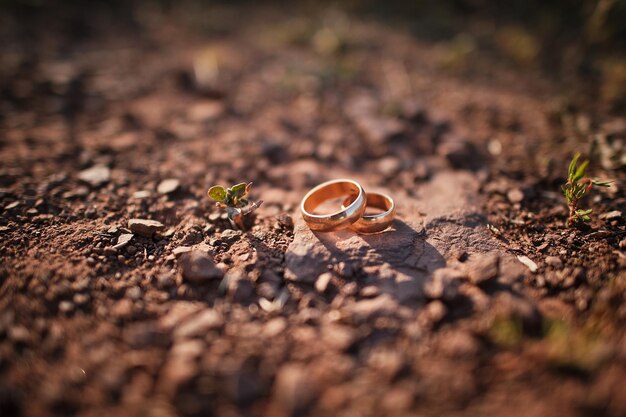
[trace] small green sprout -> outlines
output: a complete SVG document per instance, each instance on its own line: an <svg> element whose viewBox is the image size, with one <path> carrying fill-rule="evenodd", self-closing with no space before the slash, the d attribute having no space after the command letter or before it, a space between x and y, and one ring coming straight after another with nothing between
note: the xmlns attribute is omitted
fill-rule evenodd
<svg viewBox="0 0 626 417"><path fill-rule="evenodd" d="M564 195L567 201L569 209L569 216L567 220L567 225L570 226L580 221L584 222L588 222L592 219L588 216L592 213L592 209L584 210L578 208L579 201L592 189L593 185L604 187L609 187L612 181L601 181L585 177L585 171L589 163L587 159L578 166L578 161L580 157L580 153L576 153L569 166L567 183L561 186Z"/></svg>
<svg viewBox="0 0 626 417"><path fill-rule="evenodd" d="M239 183L229 188L225 188L219 185L213 186L208 190L208 196L217 201L216 206L225 210L231 223L235 228L244 229L243 217L249 214L261 206L262 201L256 202L250 202L247 198L253 182L249 183Z"/></svg>

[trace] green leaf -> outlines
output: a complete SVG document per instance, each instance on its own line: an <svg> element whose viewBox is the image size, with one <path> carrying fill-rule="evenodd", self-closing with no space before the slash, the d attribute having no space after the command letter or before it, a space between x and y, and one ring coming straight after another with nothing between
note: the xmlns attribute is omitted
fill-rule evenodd
<svg viewBox="0 0 626 417"><path fill-rule="evenodd" d="M580 156L580 153L577 152L570 163L568 171L568 178L570 178L573 176L576 166L578 160Z"/></svg>
<svg viewBox="0 0 626 417"><path fill-rule="evenodd" d="M585 216L590 214L594 211L592 209L584 210L580 209L576 211L576 214L580 216Z"/></svg>
<svg viewBox="0 0 626 417"><path fill-rule="evenodd" d="M581 179L584 175L586 169L589 163L589 160L586 160L580 165L573 176L572 180L575 182Z"/></svg>
<svg viewBox="0 0 626 417"><path fill-rule="evenodd" d="M238 197L238 198L242 197L246 195L246 190L247 184L245 183L240 183L236 185L235 185L230 188L230 191L234 197Z"/></svg>
<svg viewBox="0 0 626 417"><path fill-rule="evenodd" d="M226 199L226 191L223 186L216 185L218 186L212 186L208 191L208 196L212 198L217 201L222 202Z"/></svg>
<svg viewBox="0 0 626 417"><path fill-rule="evenodd" d="M605 181L601 181L596 179L593 179L592 182L594 185L604 187L610 187L613 182L612 180Z"/></svg>

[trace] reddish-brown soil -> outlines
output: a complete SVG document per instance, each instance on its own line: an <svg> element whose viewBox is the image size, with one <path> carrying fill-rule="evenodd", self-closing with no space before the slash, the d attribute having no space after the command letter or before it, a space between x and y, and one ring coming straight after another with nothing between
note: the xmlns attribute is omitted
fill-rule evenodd
<svg viewBox="0 0 626 417"><path fill-rule="evenodd" d="M626 415L626 337L625 330L626 196L623 189L626 119L613 116L606 107L562 105L563 91L537 69L513 66L478 48L468 57L450 45L421 40L397 28L335 12L290 16L257 8L175 8L167 16L147 7L137 10L133 25L105 14L83 26L52 17L48 26L25 31L22 20L3 17L0 84L0 416L108 415L153 416L408 416L412 415L617 416ZM351 232L313 235L302 222L297 204L308 190L323 180L349 176L395 197L399 207L395 227L380 236L360 237ZM610 189L593 190L583 204L596 210L588 227L566 228L567 208L559 190L574 150L592 156L591 175L617 180ZM265 200L246 231L237 233L205 194L210 185L255 181L251 198ZM164 227L152 235L137 233L125 244L130 218L160 221ZM537 265L535 272L517 259L525 256ZM180 181L167 191L165 179Z"/></svg>

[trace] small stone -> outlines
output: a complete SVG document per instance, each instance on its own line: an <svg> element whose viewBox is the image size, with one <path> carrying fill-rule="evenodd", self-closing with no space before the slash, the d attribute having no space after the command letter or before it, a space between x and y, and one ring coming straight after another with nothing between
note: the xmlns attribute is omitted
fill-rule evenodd
<svg viewBox="0 0 626 417"><path fill-rule="evenodd" d="M188 230L183 238L180 243L183 245L188 246L192 245L197 244L203 241L203 236L202 231L194 227L193 227Z"/></svg>
<svg viewBox="0 0 626 417"><path fill-rule="evenodd" d="M103 250L104 255L111 256L115 257L117 254L117 249L114 247L105 247Z"/></svg>
<svg viewBox="0 0 626 417"><path fill-rule="evenodd" d="M74 295L73 300L74 304L78 305L82 305L86 304L89 300L90 299L89 295L85 294L80 294L80 293Z"/></svg>
<svg viewBox="0 0 626 417"><path fill-rule="evenodd" d="M23 326L18 325L10 328L8 333L9 339L16 343L29 343L31 340L31 335L28 329Z"/></svg>
<svg viewBox="0 0 626 417"><path fill-rule="evenodd" d="M358 301L352 306L352 313L356 316L363 319L369 319L377 316L391 314L397 311L398 305L396 301L388 294L384 294L372 299L366 299Z"/></svg>
<svg viewBox="0 0 626 417"><path fill-rule="evenodd" d="M528 267L529 270L534 273L538 270L538 267L536 263L526 256L517 256L517 259L523 264Z"/></svg>
<svg viewBox="0 0 626 417"><path fill-rule="evenodd" d="M87 183L93 187L97 187L107 183L110 179L111 174L110 170L107 166L101 165L96 165L92 167L82 171L79 173L78 178L82 181Z"/></svg>
<svg viewBox="0 0 626 417"><path fill-rule="evenodd" d="M140 190L138 191L137 191L132 194L132 198L142 200L140 199L145 199L150 197L151 196L151 192L147 190Z"/></svg>
<svg viewBox="0 0 626 417"><path fill-rule="evenodd" d="M96 259L92 257L88 257L86 261L88 265L92 267L96 265L97 263Z"/></svg>
<svg viewBox="0 0 626 417"><path fill-rule="evenodd" d="M286 319L283 317L276 317L265 324L263 331L263 335L269 338L273 338L281 334L286 329L288 324Z"/></svg>
<svg viewBox="0 0 626 417"><path fill-rule="evenodd" d="M172 254L173 254L178 257L179 256L185 253L188 253L192 251L192 248L189 246L181 246L177 247L172 250Z"/></svg>
<svg viewBox="0 0 626 417"><path fill-rule="evenodd" d="M323 326L321 333L322 340L329 348L339 351L344 351L350 347L356 340L356 331L347 326L336 324L330 324Z"/></svg>
<svg viewBox="0 0 626 417"><path fill-rule="evenodd" d="M170 398L174 397L181 389L185 384L196 376L200 369L196 362L205 349L205 343L199 340L185 340L175 343L171 350L169 356L160 372L158 382L156 388L157 392Z"/></svg>
<svg viewBox="0 0 626 417"><path fill-rule="evenodd" d="M329 272L327 272L318 276L317 280L315 282L315 289L320 293L324 293L326 290L333 276L333 274Z"/></svg>
<svg viewBox="0 0 626 417"><path fill-rule="evenodd" d="M233 301L239 303L249 303L254 294L254 286L243 269L235 268L230 270L226 273L224 278L228 286L228 294Z"/></svg>
<svg viewBox="0 0 626 417"><path fill-rule="evenodd" d="M221 215L221 213L217 212L213 212L215 213L211 213L208 217L208 220L211 222L215 222L219 220Z"/></svg>
<svg viewBox="0 0 626 417"><path fill-rule="evenodd" d="M174 279L171 272L169 271L165 271L158 273L156 277L157 281L158 288L165 289L170 287L175 284L174 283Z"/></svg>
<svg viewBox="0 0 626 417"><path fill-rule="evenodd" d="M377 167L379 172L384 176L390 178L395 176L401 171L402 167L402 163L399 158L391 156L387 156L378 161Z"/></svg>
<svg viewBox="0 0 626 417"><path fill-rule="evenodd" d="M222 270L217 267L211 257L207 254L197 250L182 255L179 261L182 269L182 274L184 279L190 282L197 283L201 283L215 279L220 279L224 276Z"/></svg>
<svg viewBox="0 0 626 417"><path fill-rule="evenodd" d="M59 311L63 312L64 313L69 313L73 311L74 309L74 305L72 302L65 300L66 301L61 301L59 304Z"/></svg>
<svg viewBox="0 0 626 417"><path fill-rule="evenodd" d="M562 260L559 257L555 256L547 256L545 259L546 264L553 267L553 268L558 269L562 268L563 264Z"/></svg>
<svg viewBox="0 0 626 417"><path fill-rule="evenodd" d="M619 243L619 247L622 249L626 249L626 238L622 239Z"/></svg>
<svg viewBox="0 0 626 417"><path fill-rule="evenodd" d="M524 198L524 194L519 188L515 188L510 190L507 192L507 198L510 202L514 204L522 202Z"/></svg>
<svg viewBox="0 0 626 417"><path fill-rule="evenodd" d="M446 306L442 302L438 300L434 300L426 305L425 310L425 315L432 323L436 323L442 320L446 315L448 310Z"/></svg>
<svg viewBox="0 0 626 417"><path fill-rule="evenodd" d="M117 244L113 247L118 250L124 247L133 239L134 235L131 233L124 233L119 236L117 240Z"/></svg>
<svg viewBox="0 0 626 417"><path fill-rule="evenodd" d="M178 190L180 186L180 181L177 179L165 179L158 184L157 188L157 192L162 195L165 195L170 194Z"/></svg>
<svg viewBox="0 0 626 417"><path fill-rule="evenodd" d="M336 271L338 275L345 278L349 278L353 276L355 271L354 272L354 268L351 263L342 261L336 265Z"/></svg>
<svg viewBox="0 0 626 417"><path fill-rule="evenodd" d="M175 328L173 333L174 339L184 339L198 337L204 337L209 330L221 328L223 326L224 322L222 315L218 312L212 309L207 309L185 321L180 325Z"/></svg>
<svg viewBox="0 0 626 417"><path fill-rule="evenodd" d="M127 253L132 256L133 255L137 253L137 247L132 245L129 245L126 249Z"/></svg>
<svg viewBox="0 0 626 417"><path fill-rule="evenodd" d="M367 285L369 286L363 287L360 291L360 295L365 298L372 298L377 296L381 294L381 291L379 287L375 285Z"/></svg>
<svg viewBox="0 0 626 417"><path fill-rule="evenodd" d="M287 228L291 229L294 227L294 223L293 219L289 214L285 213L281 213L277 218L278 222L283 226Z"/></svg>
<svg viewBox="0 0 626 417"><path fill-rule="evenodd" d="M434 299L453 300L458 294L458 289L460 285L460 281L464 278L464 274L457 270L452 268L439 268L432 273L430 281L426 282L424 286L424 294L429 298Z"/></svg>
<svg viewBox="0 0 626 417"><path fill-rule="evenodd" d="M133 302L127 298L123 298L115 303L111 309L111 316L122 319L128 318L132 315L133 307Z"/></svg>
<svg viewBox="0 0 626 417"><path fill-rule="evenodd" d="M618 210L614 210L609 212L600 214L598 217L601 219L609 221L614 220L616 220L622 218L622 212Z"/></svg>
<svg viewBox="0 0 626 417"><path fill-rule="evenodd" d="M142 296L142 292L140 288L135 286L130 288L126 291L126 297L127 297L132 300L135 301L139 300Z"/></svg>
<svg viewBox="0 0 626 417"><path fill-rule="evenodd" d="M163 231L165 227L162 223L154 220L142 219L130 219L128 223L129 228L132 232L145 237L151 237L157 232Z"/></svg>
<svg viewBox="0 0 626 417"><path fill-rule="evenodd" d="M310 374L304 366L293 363L288 363L280 368L277 372L274 387L274 394L280 406L285 414L293 416L299 415L308 408L315 398L317 393Z"/></svg>
<svg viewBox="0 0 626 417"><path fill-rule="evenodd" d="M242 232L231 229L226 229L228 230L224 230L221 234L221 239L227 243L232 243L238 239L241 236Z"/></svg>
<svg viewBox="0 0 626 417"><path fill-rule="evenodd" d="M277 296L279 288L279 285L269 282L263 282L257 285L257 294L260 296L269 300L273 300Z"/></svg>
<svg viewBox="0 0 626 417"><path fill-rule="evenodd" d="M478 285L484 282L494 279L498 276L499 268L499 254L495 253L483 254L476 254L470 258L466 265L466 272L471 283L475 285Z"/></svg>

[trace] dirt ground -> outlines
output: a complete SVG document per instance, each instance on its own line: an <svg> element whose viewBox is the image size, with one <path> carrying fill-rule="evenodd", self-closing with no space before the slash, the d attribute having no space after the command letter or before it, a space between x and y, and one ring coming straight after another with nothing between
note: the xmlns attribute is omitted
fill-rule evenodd
<svg viewBox="0 0 626 417"><path fill-rule="evenodd" d="M558 76L519 62L524 52L513 53L515 64L461 36L448 43L413 36L402 27L329 9L309 14L250 7L172 8L167 14L148 3L130 17L93 13L88 21L38 14L26 23L10 15L1 16L0 139L0 416L446 416L491 414L513 416L626 416L626 275L625 119L609 93L569 99ZM300 218L299 201L312 186L333 178L354 178L368 190L382 190L395 198L399 216L390 231L362 237L350 231L313 234ZM589 226L566 228L567 207L559 190L575 150L592 158L591 175L616 181L611 188L595 190L582 204L595 210ZM211 185L254 181L251 199L264 200L245 231L236 231L205 193Z"/></svg>

